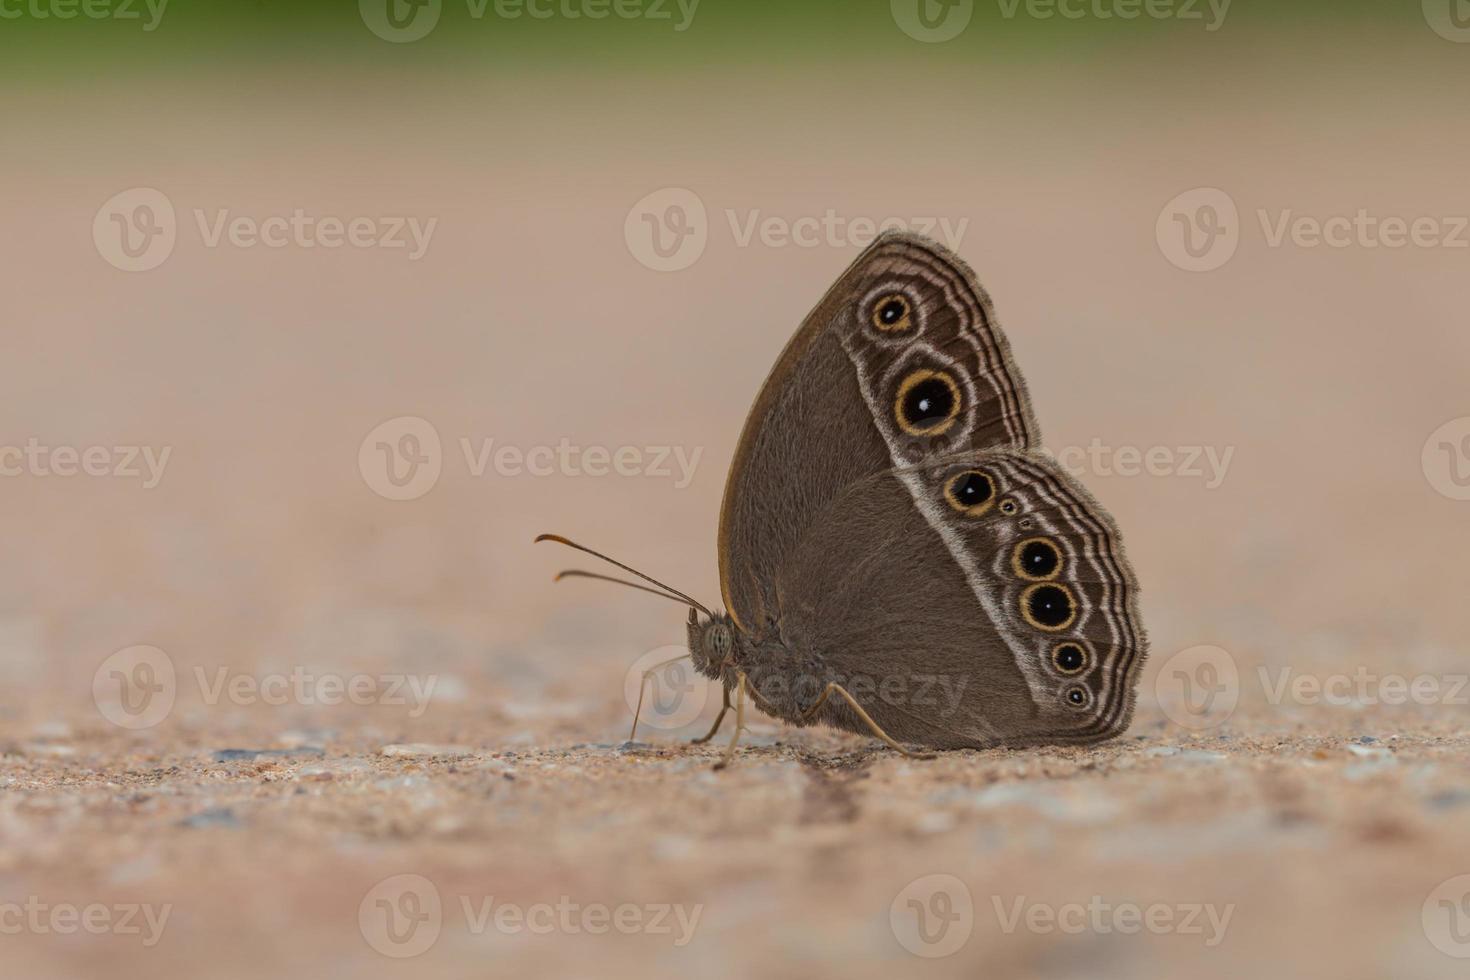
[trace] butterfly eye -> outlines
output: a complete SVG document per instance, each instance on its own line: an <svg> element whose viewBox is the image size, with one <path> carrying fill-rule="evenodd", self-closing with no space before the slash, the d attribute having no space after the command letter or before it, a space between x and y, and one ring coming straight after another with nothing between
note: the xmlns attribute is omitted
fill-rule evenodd
<svg viewBox="0 0 1470 980"><path fill-rule="evenodd" d="M731 646L731 638L728 628L720 623L715 623L710 626L709 644L716 658L721 660L729 653Z"/></svg>
<svg viewBox="0 0 1470 980"><path fill-rule="evenodd" d="M1045 581L1054 578L1061 568L1062 558L1056 545L1048 538L1031 538L1018 543L1013 550L1012 559L1012 569L1018 577L1031 581Z"/></svg>
<svg viewBox="0 0 1470 980"><path fill-rule="evenodd" d="M1057 670L1064 675L1074 675L1082 672L1088 664L1088 654L1079 644L1069 642L1060 644L1052 650L1052 661Z"/></svg>
<svg viewBox="0 0 1470 980"><path fill-rule="evenodd" d="M1022 594L1020 603L1023 616L1030 625L1049 632L1055 632L1070 626L1076 618L1077 608L1070 590L1064 585L1049 583L1040 583L1028 587Z"/></svg>
<svg viewBox="0 0 1470 980"><path fill-rule="evenodd" d="M872 325L880 331L891 333L903 332L912 328L911 306L906 297L898 293L891 293L880 297L873 305L871 315Z"/></svg>
<svg viewBox="0 0 1470 980"><path fill-rule="evenodd" d="M1019 510L1019 506L1013 498L1005 498L999 504L1001 512L1009 516L1016 514Z"/></svg>
<svg viewBox="0 0 1470 980"><path fill-rule="evenodd" d="M895 401L896 418L901 428L911 436L939 436L951 427L959 413L962 399L958 385L947 374L922 368L909 374L900 385Z"/></svg>
<svg viewBox="0 0 1470 980"><path fill-rule="evenodd" d="M1084 709L1088 707L1092 701L1091 693L1084 687L1080 685L1074 685L1067 688L1064 693L1064 697L1067 703L1075 708Z"/></svg>
<svg viewBox="0 0 1470 980"><path fill-rule="evenodd" d="M957 474L949 479L945 485L944 494L950 505L959 511L973 517L985 513L993 503L995 492L994 483L989 475L981 471L969 470Z"/></svg>

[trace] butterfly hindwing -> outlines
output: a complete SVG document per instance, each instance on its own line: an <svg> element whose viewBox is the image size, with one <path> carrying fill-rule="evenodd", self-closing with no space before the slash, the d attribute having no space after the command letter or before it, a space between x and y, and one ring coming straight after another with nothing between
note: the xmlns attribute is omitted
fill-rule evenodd
<svg viewBox="0 0 1470 980"><path fill-rule="evenodd" d="M852 483L823 513L779 577L783 630L805 647L818 650L839 681L857 681L865 709L894 736L941 747L1098 741L1124 729L1131 717L1134 684L1146 654L1135 581L1112 522L1086 491L1048 456L1009 450L964 453ZM825 720L852 731L866 730L839 710ZM902 506L918 496L921 506Z"/></svg>

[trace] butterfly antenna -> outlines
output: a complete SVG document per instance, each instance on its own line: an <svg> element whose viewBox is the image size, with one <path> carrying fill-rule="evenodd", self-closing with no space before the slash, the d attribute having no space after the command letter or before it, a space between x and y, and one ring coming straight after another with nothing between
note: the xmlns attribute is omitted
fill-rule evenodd
<svg viewBox="0 0 1470 980"><path fill-rule="evenodd" d="M691 597L627 565L557 534L541 534L535 538L535 542L554 541L598 558L624 570L664 590L661 594L665 594L689 605L712 617L713 613L706 607ZM593 576L589 573L578 572L579 577L599 577L607 579L605 576ZM608 579L642 589L634 583L627 583L617 579ZM558 579L572 573L568 572L558 576Z"/></svg>
<svg viewBox="0 0 1470 980"><path fill-rule="evenodd" d="M687 605L686 601L670 593L634 582L619 578L583 570L573 569L560 572L555 576L554 581L560 581L566 578L586 578L618 584L644 591L679 603L683 605Z"/></svg>

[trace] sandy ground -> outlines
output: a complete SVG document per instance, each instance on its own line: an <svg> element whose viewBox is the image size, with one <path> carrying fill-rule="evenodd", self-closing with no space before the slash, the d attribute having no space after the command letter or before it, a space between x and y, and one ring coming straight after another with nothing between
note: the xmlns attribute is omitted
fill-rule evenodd
<svg viewBox="0 0 1470 980"><path fill-rule="evenodd" d="M393 724L282 732L239 718L228 733L185 726L166 736L57 722L0 735L0 882L28 926L4 938L8 973L18 976L479 976L806 976L837 971L858 976L1137 976L1462 977L1448 907L1470 890L1441 884L1470 870L1470 735L1388 710L1332 712L1291 721L1239 712L1223 726L1191 733L1147 706L1129 736L1088 750L949 753L934 761L907 761L865 739L817 731L791 732L757 719L732 769L714 772L715 746L692 747L666 729L623 743L626 716L547 705L512 719L492 709L413 729L414 744ZM119 929L98 936L50 915L66 906L106 908ZM122 911L135 905L136 935Z"/></svg>

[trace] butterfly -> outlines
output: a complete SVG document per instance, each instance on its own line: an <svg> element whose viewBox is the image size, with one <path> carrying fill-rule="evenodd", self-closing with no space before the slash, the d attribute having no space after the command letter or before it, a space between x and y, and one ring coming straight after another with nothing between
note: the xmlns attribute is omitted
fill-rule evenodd
<svg viewBox="0 0 1470 980"><path fill-rule="evenodd" d="M561 574L629 584L688 605L688 655L697 671L720 684L724 701L706 742L734 708L736 725L718 767L734 758L747 703L795 727L820 724L876 737L898 751L1094 743L1126 730L1135 706L1137 678L1148 653L1136 582L1112 518L1083 486L1043 450L1030 398L988 297L971 269L951 251L921 236L891 231L878 237L837 280L783 349L747 417L726 484L719 526L718 561L725 612L717 612L631 567L558 535L541 535L615 564L648 585L575 569Z"/></svg>

